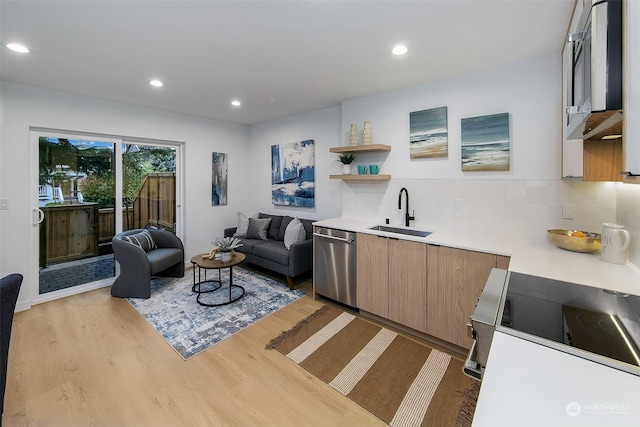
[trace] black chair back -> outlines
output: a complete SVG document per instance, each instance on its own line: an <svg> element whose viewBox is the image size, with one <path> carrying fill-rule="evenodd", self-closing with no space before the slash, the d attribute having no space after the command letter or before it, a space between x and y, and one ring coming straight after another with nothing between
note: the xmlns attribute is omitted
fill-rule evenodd
<svg viewBox="0 0 640 427"><path fill-rule="evenodd" d="M1 418L4 406L4 398L5 392L9 345L14 314L16 304L23 277L21 274L10 274L0 280L0 427L2 423Z"/></svg>

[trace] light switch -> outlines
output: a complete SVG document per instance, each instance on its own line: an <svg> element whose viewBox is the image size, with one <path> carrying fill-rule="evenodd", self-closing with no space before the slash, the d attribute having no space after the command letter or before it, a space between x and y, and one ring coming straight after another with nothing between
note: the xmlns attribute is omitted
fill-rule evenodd
<svg viewBox="0 0 640 427"><path fill-rule="evenodd" d="M8 204L9 206L8 200L7 198L0 198L0 210L8 210L9 208Z"/></svg>

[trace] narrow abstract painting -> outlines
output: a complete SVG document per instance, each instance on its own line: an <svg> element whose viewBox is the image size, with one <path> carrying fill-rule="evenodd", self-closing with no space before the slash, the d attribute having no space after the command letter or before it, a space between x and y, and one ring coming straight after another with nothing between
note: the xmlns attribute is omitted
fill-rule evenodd
<svg viewBox="0 0 640 427"><path fill-rule="evenodd" d="M444 158L448 157L448 139L447 116L447 107L441 107L432 109L414 112L410 113L410 159L427 158Z"/></svg>
<svg viewBox="0 0 640 427"><path fill-rule="evenodd" d="M277 205L282 205L304 207L313 207L315 196L315 147L314 140L305 140L300 142L276 145L271 145L272 187L272 204Z"/></svg>
<svg viewBox="0 0 640 427"><path fill-rule="evenodd" d="M509 112L497 114L461 119L461 158L463 171L509 171L510 144L509 132Z"/></svg>
<svg viewBox="0 0 640 427"><path fill-rule="evenodd" d="M227 153L218 153L212 152L212 205L227 205L227 178L228 172Z"/></svg>

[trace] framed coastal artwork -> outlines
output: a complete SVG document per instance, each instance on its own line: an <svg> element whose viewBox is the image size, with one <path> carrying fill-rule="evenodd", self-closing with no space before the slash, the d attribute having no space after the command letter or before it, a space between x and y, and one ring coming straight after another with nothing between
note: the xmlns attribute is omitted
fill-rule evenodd
<svg viewBox="0 0 640 427"><path fill-rule="evenodd" d="M227 205L227 180L228 172L227 153L220 153L212 152L212 206L223 205Z"/></svg>
<svg viewBox="0 0 640 427"><path fill-rule="evenodd" d="M509 171L510 146L509 113L499 113L501 114L488 115L461 119L461 157L462 171Z"/></svg>
<svg viewBox="0 0 640 427"><path fill-rule="evenodd" d="M315 193L315 145L314 140L306 140L298 142L275 145L271 145L272 191L272 204L277 205L304 207L314 207Z"/></svg>
<svg viewBox="0 0 640 427"><path fill-rule="evenodd" d="M439 107L410 113L410 159L431 158L448 158L448 152L447 107Z"/></svg>

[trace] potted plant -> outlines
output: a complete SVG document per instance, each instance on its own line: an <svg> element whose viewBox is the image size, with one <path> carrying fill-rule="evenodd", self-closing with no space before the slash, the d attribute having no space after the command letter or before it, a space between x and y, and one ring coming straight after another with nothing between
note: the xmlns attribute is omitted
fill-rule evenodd
<svg viewBox="0 0 640 427"><path fill-rule="evenodd" d="M351 173L351 164L355 159L355 155L352 153L345 153L340 155L338 160L343 164L343 168L342 173L344 175L350 175Z"/></svg>
<svg viewBox="0 0 640 427"><path fill-rule="evenodd" d="M226 237L219 241L215 242L221 255L219 259L223 262L229 262L232 258L236 248L243 246L243 245L240 239L235 237Z"/></svg>

